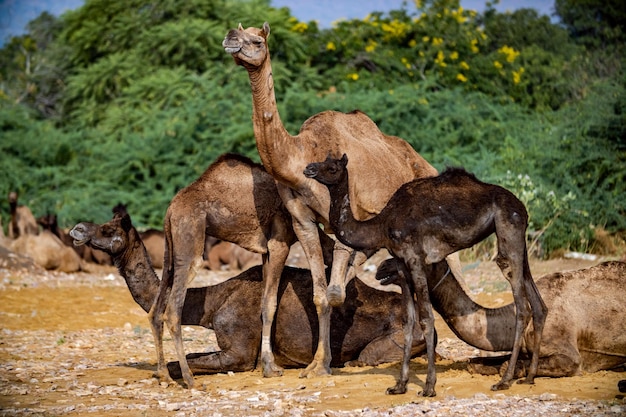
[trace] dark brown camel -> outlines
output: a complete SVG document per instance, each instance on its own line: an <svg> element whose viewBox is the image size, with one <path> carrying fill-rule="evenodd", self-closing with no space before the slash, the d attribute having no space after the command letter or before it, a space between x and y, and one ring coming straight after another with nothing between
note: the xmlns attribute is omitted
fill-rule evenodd
<svg viewBox="0 0 626 417"><path fill-rule="evenodd" d="M148 252L148 254L152 262L152 266L159 269L163 268L164 251L165 241L164 231L152 228L139 232L141 238ZM128 213L126 204L118 203L112 210L113 214L118 214L122 215Z"/></svg>
<svg viewBox="0 0 626 417"><path fill-rule="evenodd" d="M37 235L39 232L37 222L29 207L24 205L18 205L18 193L13 191L9 193L8 198L11 218L10 219L8 231L8 237L11 239L16 239L21 236L28 235Z"/></svg>
<svg viewBox="0 0 626 417"><path fill-rule="evenodd" d="M255 368L261 345L261 304L264 288L261 266L255 266L228 280L216 285L200 288L188 288L181 316L181 325L198 325L215 331L219 352L189 354L186 360L194 374L206 374L230 371L248 371ZM331 333L332 366L374 365L400 360L402 356L402 318L406 315L400 294L373 289L356 278L347 287L348 297L343 306L333 309ZM285 267L278 288L278 306L272 336L276 363L284 367L305 367L313 358L313 348L317 342L317 317L312 298L312 282L308 270ZM102 225L84 222L75 226L70 232L77 245L85 244L106 251L112 256L120 274L124 277L134 299L145 311L149 311L159 291L159 280L150 265L146 250L127 214L122 216L117 215L110 221ZM422 353L425 347L421 331L416 327L412 355ZM172 377L181 378L179 362L170 362L167 366Z"/></svg>
<svg viewBox="0 0 626 417"><path fill-rule="evenodd" d="M73 240L66 231L59 227L57 215L48 213L47 215L37 218L37 223L41 226L43 230L47 230L59 238L63 244L72 248L82 260L100 265L112 265L112 261L110 255L100 250L85 246L77 246L73 245Z"/></svg>
<svg viewBox="0 0 626 417"><path fill-rule="evenodd" d="M174 341L184 380L188 388L193 387L193 378L185 359L181 330L181 316L187 287L203 264L205 241L208 236L235 243L250 251L262 254L265 288L261 305L263 327L262 332L261 359L264 377L282 375L282 368L274 363L270 340L270 335L277 303L277 294L281 273L289 253L290 246L296 240L291 224L291 218L278 194L274 179L261 166L242 156L227 154L217 159L196 181L179 191L168 207L164 221L164 230L166 239L163 276L160 291L150 314L157 352L158 362L157 375L167 380L169 376L166 370L162 346L163 320L165 320ZM327 246L332 247L332 239Z"/></svg>
<svg viewBox="0 0 626 417"><path fill-rule="evenodd" d="M557 272L540 277L536 282L537 288L548 309L540 349L540 355L536 377L562 377L617 368L626 365L626 321L615 319L615 311L626 311L626 299L623 295L626 262L608 261L592 267L573 271ZM456 280L452 271L448 272L444 262L434 266L433 273L428 275L428 286L433 306L456 335L468 344L485 351L513 351L515 335L515 307L514 303L498 308L485 308L473 301ZM473 358L469 365L470 372L492 375L506 372L509 355L499 357ZM390 259L380 264L376 276L384 285L394 281L398 278L396 259ZM524 377L529 366L527 350L522 361L518 360L515 377ZM529 325L524 334L527 346L532 346L534 335Z"/></svg>
<svg viewBox="0 0 626 417"><path fill-rule="evenodd" d="M524 382L533 383L537 370L542 333L547 310L535 285L529 268L525 236L528 215L522 202L507 190L499 186L482 183L462 169L448 169L439 176L415 180L401 186L378 215L366 221L355 220L351 210L347 167L348 160L345 154L339 160L328 156L325 161L309 164L304 171L305 175L327 186L331 197L330 222L338 239L345 244L359 250L385 247L394 257L400 259L398 272L406 278L402 284L409 315L405 333L405 347L411 347L414 323L413 296L417 296L419 319L427 343L428 371L422 396L434 396L436 379L435 366L434 318L426 279L433 265L452 253L473 246L495 232L498 243L498 254L496 262L511 285L516 309L515 337L509 366L499 383L493 386L493 390L509 389L523 340L523 332L531 317L531 306L534 331L534 342L530 348L533 354L528 374ZM406 348L401 373L398 383L386 391L391 394L405 393L409 368L409 352Z"/></svg>

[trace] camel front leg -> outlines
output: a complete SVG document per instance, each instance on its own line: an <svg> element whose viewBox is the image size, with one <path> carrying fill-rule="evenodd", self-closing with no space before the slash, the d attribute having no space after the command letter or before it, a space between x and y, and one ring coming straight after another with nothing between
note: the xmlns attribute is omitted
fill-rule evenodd
<svg viewBox="0 0 626 417"><path fill-rule="evenodd" d="M168 372L164 358L163 345L163 327L164 313L167 299L169 294L171 282L171 272L164 268L162 279L160 285L159 292L149 312L148 317L151 327L155 345L157 357L157 369L154 375L157 379L168 383L173 381ZM167 252L166 259L167 261Z"/></svg>
<svg viewBox="0 0 626 417"><path fill-rule="evenodd" d="M547 315L547 308L533 280L528 263L527 256L524 260L524 288L526 296L529 301L532 313L533 320L534 346L530 347L532 354L530 366L526 378L517 382L520 383L533 384L535 377L538 373L540 349L545 322Z"/></svg>

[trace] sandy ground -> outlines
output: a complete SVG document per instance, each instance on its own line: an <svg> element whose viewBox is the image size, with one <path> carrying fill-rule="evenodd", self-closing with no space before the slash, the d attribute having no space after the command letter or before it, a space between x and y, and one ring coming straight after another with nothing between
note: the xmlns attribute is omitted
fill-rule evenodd
<svg viewBox="0 0 626 417"><path fill-rule="evenodd" d="M456 338L439 317L436 326L439 334L436 397L427 399L416 395L425 380L426 362L422 357L411 361L411 377L407 395L387 396L384 390L394 384L399 372L398 364L358 368L333 368L333 376L300 380L298 370L287 370L282 378L264 379L259 371L195 377L197 389L187 390L175 385L159 384L151 375L156 368L154 348L146 313L134 303L124 282L113 268L95 268L89 273L66 274L46 272L14 259L0 261L0 415L38 416L61 415L118 416L167 416L204 415L208 416L355 415L478 415L483 416L520 415L626 415L626 404L617 389L617 381L626 378L626 372L606 371L559 379L538 378L535 385L514 385L509 391L493 392L489 389L500 377L472 375L466 371L467 358L481 353ZM493 262L464 263L467 284L476 300L487 306L499 306L511 300L507 285ZM214 334L202 328L185 327L186 352L202 352L216 349ZM562 260L533 262L531 267L536 278L547 272L588 267L600 261ZM197 284L220 281L226 274L204 272ZM173 360L175 356L171 340L166 333L166 359Z"/></svg>

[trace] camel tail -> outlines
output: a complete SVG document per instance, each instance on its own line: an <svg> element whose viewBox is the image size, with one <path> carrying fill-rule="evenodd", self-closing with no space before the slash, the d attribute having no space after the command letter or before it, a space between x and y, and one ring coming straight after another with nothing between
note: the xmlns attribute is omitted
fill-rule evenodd
<svg viewBox="0 0 626 417"><path fill-rule="evenodd" d="M173 283L174 267L173 246L170 216L167 212L164 222L164 230L165 240L164 255L163 264L162 279L162 283L170 287L171 287Z"/></svg>

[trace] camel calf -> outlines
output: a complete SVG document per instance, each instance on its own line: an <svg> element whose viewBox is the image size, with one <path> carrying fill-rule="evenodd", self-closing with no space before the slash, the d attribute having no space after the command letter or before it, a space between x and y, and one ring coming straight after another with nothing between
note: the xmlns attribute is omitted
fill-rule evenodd
<svg viewBox="0 0 626 417"><path fill-rule="evenodd" d="M212 286L188 289L181 315L181 325L197 325L214 330L220 351L187 355L187 361L193 373L214 373L230 371L248 371L255 368L261 345L261 302L264 290L262 267L255 266L224 282ZM400 360L402 356L402 319L405 315L400 294L373 289L356 278L347 285L348 297L344 305L333 309L331 333L333 366L352 365L373 365ZM285 266L278 290L278 304L272 337L276 363L284 367L306 367L313 357L312 347L317 344L317 318L312 296L313 289L310 271ZM110 221L101 225L85 222L77 224L70 232L77 246L83 244L105 251L111 255L120 273L124 278L134 299L145 311L149 311L159 291L159 280L150 265L149 257L136 229L132 225L130 217L117 215ZM420 329L416 327L412 355L423 353L425 345ZM168 363L169 374L176 378L182 377L179 362Z"/></svg>
<svg viewBox="0 0 626 417"><path fill-rule="evenodd" d="M491 390L508 389L522 344L523 332L533 313L534 340L530 348L533 353L528 374L524 382L532 384L537 371L540 344L547 310L535 285L529 268L525 236L528 220L528 216L523 203L507 190L499 186L483 183L462 169L448 169L438 176L413 180L401 186L378 215L365 221L357 221L352 213L349 189L348 160L345 154L339 159L334 159L329 155L324 162L310 163L303 172L306 177L314 179L327 187L331 196L329 221L338 238L342 243L359 250L385 247L398 261L399 273L405 277L401 284L408 313L405 346L410 348L415 319L413 299L416 294L420 323L427 343L428 371L422 396L434 396L436 379L435 364L434 317L428 289L427 277L433 266L458 250L471 247L495 232L498 244L498 255L496 262L511 285L516 308L515 337L511 357L511 364L499 382ZM406 349L403 359L401 375L396 385L386 390L390 394L405 393L408 380L409 356Z"/></svg>

